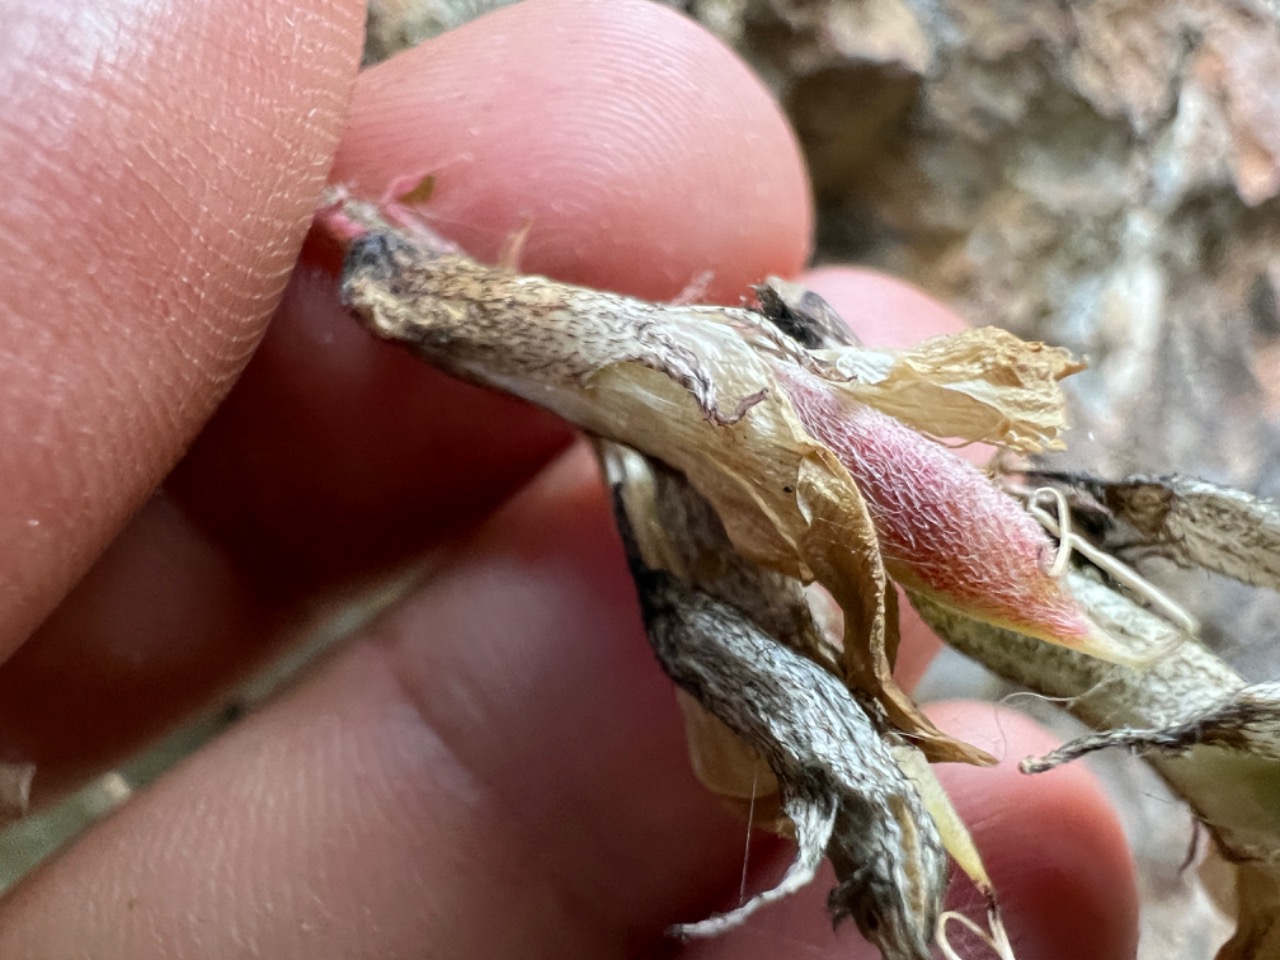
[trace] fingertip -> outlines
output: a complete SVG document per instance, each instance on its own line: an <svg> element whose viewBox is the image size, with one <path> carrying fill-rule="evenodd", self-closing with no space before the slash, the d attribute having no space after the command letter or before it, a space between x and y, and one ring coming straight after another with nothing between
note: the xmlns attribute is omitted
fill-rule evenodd
<svg viewBox="0 0 1280 960"><path fill-rule="evenodd" d="M737 301L749 285L770 273L795 274L807 258L812 219L807 178L796 141L772 97L745 64L709 32L661 5L635 1L533 0L502 9L370 69L357 82L350 125L331 176L363 194L379 195L398 179L431 175L435 186L421 214L478 258L491 261L511 235L529 226L521 260L522 270L661 300L677 295L701 274L711 273L707 298Z"/></svg>
<svg viewBox="0 0 1280 960"><path fill-rule="evenodd" d="M1084 956L1104 960L1129 960L1136 952L1138 929L1137 871L1121 825L1098 779L1083 764L1071 764L1045 774L1027 776L1016 767L1024 757L1050 751L1060 744L1052 734L1023 714L993 704L964 701L946 701L927 706L926 712L943 730L992 753L1001 761L992 769L951 764L934 768L968 825L996 889L1017 956L1026 960L1070 960Z"/></svg>

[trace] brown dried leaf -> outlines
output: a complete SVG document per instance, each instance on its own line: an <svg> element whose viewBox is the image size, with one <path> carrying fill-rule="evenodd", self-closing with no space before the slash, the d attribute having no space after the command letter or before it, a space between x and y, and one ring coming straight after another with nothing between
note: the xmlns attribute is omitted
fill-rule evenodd
<svg viewBox="0 0 1280 960"><path fill-rule="evenodd" d="M1098 750L1121 746L1137 752L1160 751L1172 753L1182 753L1197 745L1216 746L1280 761L1280 683L1264 683L1242 688L1166 727L1150 729L1115 728L1073 740L1044 756L1023 761L1020 768L1027 773L1044 772Z"/></svg>
<svg viewBox="0 0 1280 960"><path fill-rule="evenodd" d="M1238 926L1231 938L1218 952L1216 960L1277 960L1280 956L1280 883L1274 866L1255 863L1243 863L1238 868L1235 895L1237 903Z"/></svg>
<svg viewBox="0 0 1280 960"><path fill-rule="evenodd" d="M771 637L824 663L831 655L809 606L810 597L795 582L747 563L735 552L711 506L680 476L621 446L598 442L606 474L627 517L635 547L644 562L676 574L714 598L731 603ZM720 795L735 799L755 823L777 826L783 813L776 795L778 780L758 750L745 742L688 694L679 697L695 770L704 784ZM989 897L993 898L990 882L971 838L920 751L904 743L891 748L895 761L920 792L924 806L938 827L946 850ZM916 913L925 911L925 904L916 904ZM888 619L896 622L896 608Z"/></svg>
<svg viewBox="0 0 1280 960"><path fill-rule="evenodd" d="M1027 477L1043 479L1091 494L1121 528L1103 531L1104 545L1131 546L1135 535L1142 543L1156 546L1164 556L1183 565L1198 566L1254 586L1280 590L1280 504L1202 480L1179 476L1155 477L1136 476L1112 483L1087 476L1028 470Z"/></svg>
<svg viewBox="0 0 1280 960"><path fill-rule="evenodd" d="M903 731L922 740L931 757L979 759L936 731L891 680L892 624L885 618L886 584L882 549L891 533L901 543L894 577L922 576L917 586L939 589L957 607L1124 663L1125 654L1092 628L1054 578L1045 576L1040 557L1053 549L1042 530L980 475L890 415L856 416L859 389L888 404L905 399L968 403L972 425L973 398L1008 392L1012 399L1000 416L1039 405L1044 430L1056 429L1047 407L1062 413L1056 378L1075 368L1065 353L992 332L960 337L952 348L937 340L899 356L863 386L835 370L832 356L873 358L875 351L809 352L748 309L664 306L485 268L464 257L437 254L406 232L383 230L353 244L344 287L347 298L381 335L404 341L449 372L529 398L597 435L625 442L678 468L715 507L742 556L806 583L817 578L845 609L845 680L876 697ZM771 285L761 288L769 318L784 318L821 343L841 338L839 316L809 299ZM871 442L882 459L885 431L897 438L888 462L925 472L888 471L887 479L850 471L866 463L856 444ZM348 220L376 227L376 212L347 202L342 211ZM1001 436L1020 442L1031 421L1002 421ZM820 409L816 418L797 414L799 392ZM873 518L862 484L884 508ZM948 513L974 522L934 524ZM1010 598L1031 595L1040 602L1031 608ZM854 442L836 456L836 437ZM1017 549L1000 542L1012 530ZM947 536L921 536L936 526Z"/></svg>
<svg viewBox="0 0 1280 960"><path fill-rule="evenodd" d="M921 800L872 718L828 669L780 644L746 611L715 596L720 585L735 593L740 577L735 570L723 581L716 570L700 570L709 587L700 587L649 565L666 556L681 566L701 552L720 554L713 526L710 541L690 550L691 539L655 506L661 501L672 507L674 497L654 494L657 487L678 492L680 477L647 481L636 455L605 444L606 472L615 491L615 506L653 648L668 675L766 762L799 848L795 860L780 883L727 913L676 928L684 936L714 935L742 922L755 910L810 883L823 857L832 859L838 882L827 902L834 918L852 917L867 938L878 945L887 960L925 960L929 955L946 880L942 843ZM696 492L677 513L702 512Z"/></svg>
<svg viewBox="0 0 1280 960"><path fill-rule="evenodd" d="M760 289L765 314L734 308L659 305L495 270L435 248L417 232L387 228L347 204L344 223L379 229L353 242L344 277L343 298L382 336L404 342L447 372L530 399L600 437L638 450L673 469L680 482L669 486L621 465L620 513L635 518L636 576L653 644L668 671L702 706L686 710L697 770L720 791L753 798L774 785L802 853L780 886L728 916L685 932L715 931L810 879L824 849L843 878L832 911L898 911L899 921L874 929L887 956L922 957L928 944L922 919L936 915L936 840L917 791L898 789L906 769L923 788L957 859L984 890L990 886L971 840L922 759L992 762L985 753L939 733L891 678L897 620L880 547L892 544L901 574L946 601L1007 621L1004 599L989 602L983 591L1041 599L1045 618L1027 622L1039 636L1087 649L1092 627L1039 561L1050 542L1013 502L963 465L893 417L924 431L1035 449L1055 444L1064 419L1057 380L1079 368L1065 352L1022 342L1000 331L980 331L895 354L849 346L843 323L823 302L775 282ZM992 557L992 538L959 522L921 549L916 520L894 524L895 506L924 507L917 519L933 529L930 504L916 501L910 476L852 476L862 429L892 433L890 460L920 467L916 487L945 491L946 508L963 517L972 505L979 523L1016 515L1019 564L1007 570L1008 538ZM799 585L817 581L843 610L843 638L834 644L814 625ZM867 829L891 839L883 889L869 888ZM858 483L878 492L876 522ZM850 834L841 809L847 803L862 827ZM834 743L819 736L833 724L844 727ZM797 337L787 341L765 318ZM888 754L882 735L899 746Z"/></svg>

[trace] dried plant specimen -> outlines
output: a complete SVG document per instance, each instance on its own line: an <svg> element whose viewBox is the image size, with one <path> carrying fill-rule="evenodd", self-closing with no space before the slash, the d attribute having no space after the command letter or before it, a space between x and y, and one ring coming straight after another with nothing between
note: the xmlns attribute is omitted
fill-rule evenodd
<svg viewBox="0 0 1280 960"><path fill-rule="evenodd" d="M889 733L832 673L793 648L800 635L817 629L786 583L734 560L732 548L713 512L682 479L623 447L604 445L605 465L651 641L667 674L764 759L778 787L780 811L790 823L799 848L791 869L774 889L757 895L732 912L676 929L685 936L715 934L745 919L757 908L810 882L824 855L834 862L838 884L828 899L833 918L852 917L864 935L890 957L927 956L946 882L946 860L942 840L919 794L893 754ZM898 738L897 749L916 751ZM776 639L790 635L792 645Z"/></svg>
<svg viewBox="0 0 1280 960"><path fill-rule="evenodd" d="M399 342L451 374L515 394L558 413L598 439L655 654L684 692L695 769L712 788L732 797L761 782L777 792L776 826L798 838L798 858L781 884L726 915L680 928L686 934L714 933L809 880L822 855L834 861L840 883L829 900L834 917L851 916L889 959L927 957L941 908L941 844L985 890L990 885L967 833L929 772L927 760L989 761L985 753L938 732L892 679L897 623L891 581L899 582L942 635L1034 688L1106 706L1076 711L1101 726L1178 727L1160 742L1188 744L1186 710L1240 688L1240 680L1185 635L1187 622L1151 614L1109 586L1066 567L1100 553L1074 533L1065 495L1056 517L1009 495L936 441L940 437L994 443L1021 454L1056 448L1064 421L1058 381L1080 367L1066 352L984 329L895 352L863 348L821 299L776 280L758 289L760 309L653 304L485 266L437 244L409 221L389 223L384 209L336 197L325 217L350 243L342 297L376 334ZM1276 848L1280 824L1249 824L1211 798L1200 798L1215 748L1201 735L1191 752L1160 767L1214 827L1222 848L1246 859ZM811 615L803 585L823 586L843 612L843 628L833 633ZM1159 745L1160 735L1128 734L1128 743ZM1224 731L1221 709L1197 730ZM1241 891L1267 903L1259 881ZM1274 762L1245 748L1250 761Z"/></svg>

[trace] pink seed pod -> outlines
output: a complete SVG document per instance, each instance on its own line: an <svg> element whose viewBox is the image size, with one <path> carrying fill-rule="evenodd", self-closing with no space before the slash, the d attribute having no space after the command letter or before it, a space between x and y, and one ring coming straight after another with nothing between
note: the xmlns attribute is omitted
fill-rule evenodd
<svg viewBox="0 0 1280 960"><path fill-rule="evenodd" d="M808 432L837 456L857 483L875 525L886 570L895 581L980 620L1111 660L1125 659L1114 641L1090 620L1063 580L1047 572L1056 547L1038 523L975 467L891 416L844 395L827 382L791 364L778 363L774 372Z"/></svg>

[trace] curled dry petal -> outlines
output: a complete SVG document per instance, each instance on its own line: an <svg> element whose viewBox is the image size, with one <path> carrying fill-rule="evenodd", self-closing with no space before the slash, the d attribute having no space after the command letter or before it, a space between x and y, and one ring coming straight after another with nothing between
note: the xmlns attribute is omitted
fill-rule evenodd
<svg viewBox="0 0 1280 960"><path fill-rule="evenodd" d="M1065 424L1064 399L1057 382L1085 367L1065 349L1023 340L1002 329L987 327L929 339L908 350L893 351L848 347L815 353L849 378L834 388L871 405L926 435L992 443L1027 453L1064 447L1059 435Z"/></svg>

